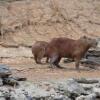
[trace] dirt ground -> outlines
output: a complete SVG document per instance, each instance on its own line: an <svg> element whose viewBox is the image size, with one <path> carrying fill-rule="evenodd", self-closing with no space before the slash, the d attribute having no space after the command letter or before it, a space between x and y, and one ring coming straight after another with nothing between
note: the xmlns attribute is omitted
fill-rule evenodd
<svg viewBox="0 0 100 100"><path fill-rule="evenodd" d="M12 70L14 76L25 77L30 81L36 82L37 81L55 80L61 79L72 78L100 78L100 70L94 70L87 67L85 67L81 65L80 66L80 72L76 71L75 68L74 63L64 63L62 58L62 61L61 59L60 65L63 67L65 67L65 69L61 69L55 68L53 69L49 68L49 64L45 64L44 62L44 59L43 62L44 64L40 65L41 64L36 64L33 59L25 59L23 60L25 61L21 60L20 61L16 63L15 61L6 62L5 64L10 66L10 67Z"/></svg>

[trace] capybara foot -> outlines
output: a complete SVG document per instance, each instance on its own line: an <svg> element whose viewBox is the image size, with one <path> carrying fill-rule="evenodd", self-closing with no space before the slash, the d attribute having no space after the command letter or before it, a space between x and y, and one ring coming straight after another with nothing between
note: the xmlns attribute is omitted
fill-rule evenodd
<svg viewBox="0 0 100 100"><path fill-rule="evenodd" d="M53 69L57 67L53 64L50 64L49 68L53 68Z"/></svg>
<svg viewBox="0 0 100 100"><path fill-rule="evenodd" d="M46 63L49 63L49 58L47 58L46 61Z"/></svg>
<svg viewBox="0 0 100 100"><path fill-rule="evenodd" d="M38 61L35 63L39 64L43 64L41 62Z"/></svg>
<svg viewBox="0 0 100 100"><path fill-rule="evenodd" d="M64 67L62 67L58 64L55 63L54 65L57 67L55 68L64 69Z"/></svg>
<svg viewBox="0 0 100 100"><path fill-rule="evenodd" d="M60 66L59 64L57 67L57 68L61 69L65 69L65 68Z"/></svg>
<svg viewBox="0 0 100 100"><path fill-rule="evenodd" d="M76 69L78 73L80 73L80 69Z"/></svg>
<svg viewBox="0 0 100 100"><path fill-rule="evenodd" d="M49 63L49 61L46 61L46 63Z"/></svg>

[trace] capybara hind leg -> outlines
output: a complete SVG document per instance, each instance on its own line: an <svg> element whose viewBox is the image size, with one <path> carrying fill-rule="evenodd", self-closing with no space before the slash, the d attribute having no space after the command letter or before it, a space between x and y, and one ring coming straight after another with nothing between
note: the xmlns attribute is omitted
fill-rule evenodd
<svg viewBox="0 0 100 100"><path fill-rule="evenodd" d="M63 69L63 67L62 67L57 63L55 63L55 66L58 68Z"/></svg>
<svg viewBox="0 0 100 100"><path fill-rule="evenodd" d="M50 59L50 67L53 68L58 65L56 64L55 64L58 58L58 56L56 54L54 57L53 55Z"/></svg>
<svg viewBox="0 0 100 100"><path fill-rule="evenodd" d="M55 64L57 68L63 69L64 68L60 66L59 63L61 59L61 57L60 57L55 61L54 65Z"/></svg>
<svg viewBox="0 0 100 100"><path fill-rule="evenodd" d="M46 63L50 62L49 61L49 57L46 58Z"/></svg>

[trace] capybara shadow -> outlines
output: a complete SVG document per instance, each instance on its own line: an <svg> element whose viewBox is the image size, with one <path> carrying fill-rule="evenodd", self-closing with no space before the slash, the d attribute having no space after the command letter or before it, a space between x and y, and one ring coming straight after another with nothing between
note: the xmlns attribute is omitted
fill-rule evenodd
<svg viewBox="0 0 100 100"><path fill-rule="evenodd" d="M42 64L41 61L42 58L47 56L45 54L48 43L49 42L41 41L36 41L32 46L32 54L34 55L34 59L37 64ZM49 57L48 59L47 57L46 62L48 62Z"/></svg>
<svg viewBox="0 0 100 100"><path fill-rule="evenodd" d="M50 66L53 67L55 66L59 68L63 68L59 65L59 63L62 57L74 59L75 63L75 66L78 71L79 69L79 64L81 59L85 54L88 50L89 48L94 47L94 49L97 45L97 41L94 39L84 36L80 37L80 38L76 40L64 37L56 38L54 38L50 41L46 51L46 57L47 55L50 59Z"/></svg>

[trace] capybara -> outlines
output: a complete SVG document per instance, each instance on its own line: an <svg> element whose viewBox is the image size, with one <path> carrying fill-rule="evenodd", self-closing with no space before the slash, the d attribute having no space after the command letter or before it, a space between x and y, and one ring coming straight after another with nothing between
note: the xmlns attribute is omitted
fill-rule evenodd
<svg viewBox="0 0 100 100"><path fill-rule="evenodd" d="M63 68L59 65L59 63L62 57L66 57L69 58L74 59L76 68L77 69L79 70L79 63L82 57L83 57L90 47L96 47L97 45L97 41L94 39L88 38L90 37L83 36L79 38L80 39L75 40L68 38L63 37L59 38L56 38L52 39L48 46L46 54L50 59L50 66L53 67L55 66L59 68Z"/></svg>
<svg viewBox="0 0 100 100"><path fill-rule="evenodd" d="M41 59L44 57L46 57L45 54L46 48L48 44L48 42L42 41L37 41L33 44L32 49L32 53L34 56L35 62L39 64L41 64ZM48 58L46 60L46 62L48 62Z"/></svg>

